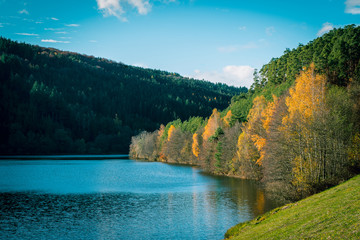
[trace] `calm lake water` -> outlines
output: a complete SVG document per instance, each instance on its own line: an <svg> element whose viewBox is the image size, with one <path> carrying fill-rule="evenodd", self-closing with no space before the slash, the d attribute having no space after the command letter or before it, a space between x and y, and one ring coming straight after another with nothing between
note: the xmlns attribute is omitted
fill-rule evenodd
<svg viewBox="0 0 360 240"><path fill-rule="evenodd" d="M205 175L198 168L152 162L145 162L129 160L0 160L0 239L222 239L226 230L237 223L251 219L275 207L274 203L268 200L261 189L252 181Z"/></svg>

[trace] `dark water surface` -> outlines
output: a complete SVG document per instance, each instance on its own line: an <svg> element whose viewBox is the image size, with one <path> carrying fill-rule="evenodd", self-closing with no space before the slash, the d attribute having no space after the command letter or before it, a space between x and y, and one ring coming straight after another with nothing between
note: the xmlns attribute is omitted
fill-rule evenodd
<svg viewBox="0 0 360 240"><path fill-rule="evenodd" d="M274 203L268 200L261 189L252 181L205 175L197 168L159 163L128 160L0 160L0 239L222 239L227 229L237 223L251 219L275 207Z"/></svg>

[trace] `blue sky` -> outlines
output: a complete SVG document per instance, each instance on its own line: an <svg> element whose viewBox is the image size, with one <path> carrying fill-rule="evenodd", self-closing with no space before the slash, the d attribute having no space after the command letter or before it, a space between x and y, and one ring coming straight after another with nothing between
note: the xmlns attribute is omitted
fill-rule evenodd
<svg viewBox="0 0 360 240"><path fill-rule="evenodd" d="M360 0L312 0L294 1L240 0L236 1L220 0L66 0L59 1L46 0L0 0L0 35L18 41L106 58L127 64L159 69L178 73L182 75L237 86L250 86L252 82L252 74L255 68L259 69L273 57L280 57L286 48L296 48L300 42L305 44L333 28L342 27L348 24L360 24Z"/></svg>

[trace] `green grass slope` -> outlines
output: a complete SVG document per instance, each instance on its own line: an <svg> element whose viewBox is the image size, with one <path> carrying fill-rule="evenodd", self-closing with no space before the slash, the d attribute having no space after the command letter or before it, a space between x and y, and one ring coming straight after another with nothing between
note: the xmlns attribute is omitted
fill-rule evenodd
<svg viewBox="0 0 360 240"><path fill-rule="evenodd" d="M346 182L335 187L297 202L289 204L271 211L250 221L236 225L227 231L224 238L233 240L238 239L360 239L360 174Z"/></svg>

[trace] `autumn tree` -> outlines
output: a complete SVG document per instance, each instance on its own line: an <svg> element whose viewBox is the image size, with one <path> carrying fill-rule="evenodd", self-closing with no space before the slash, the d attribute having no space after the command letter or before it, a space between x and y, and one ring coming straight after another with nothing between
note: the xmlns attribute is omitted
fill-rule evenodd
<svg viewBox="0 0 360 240"><path fill-rule="evenodd" d="M271 111L271 118L264 121L264 127L267 131L266 140L266 144L263 149L265 153L262 162L263 177L262 181L264 182L268 194L270 194L275 199L286 202L291 201L296 199L295 194L296 191L292 184L292 171L293 167L291 159L294 157L294 153L283 131L282 132L283 127L282 120L284 116L288 114L287 107L285 103L286 95L277 98L274 102L269 104Z"/></svg>
<svg viewBox="0 0 360 240"><path fill-rule="evenodd" d="M231 110L229 110L224 118L222 119L225 127L230 127L232 119L232 114Z"/></svg>
<svg viewBox="0 0 360 240"><path fill-rule="evenodd" d="M175 129L174 125L171 125L168 131L168 134L167 141L170 141L175 130Z"/></svg>
<svg viewBox="0 0 360 240"><path fill-rule="evenodd" d="M220 160L221 164L221 171L226 174L229 175L236 175L235 163L236 159L237 144L238 136L240 135L241 131L241 125L239 122L235 122L230 128L224 128L224 133L222 139L221 137L222 147L222 151Z"/></svg>
<svg viewBox="0 0 360 240"><path fill-rule="evenodd" d="M216 110L218 109L214 108L212 113L208 120L208 121L204 129L202 136L205 142L212 136L213 136L220 125L220 113Z"/></svg>
<svg viewBox="0 0 360 240"><path fill-rule="evenodd" d="M258 96L253 101L253 106L250 110L248 116L248 121L243 126L242 132L239 137L237 143L237 159L241 175L251 178L261 178L261 174L262 156L263 158L262 150L265 144L265 130L263 126L264 114L267 104L264 96Z"/></svg>
<svg viewBox="0 0 360 240"><path fill-rule="evenodd" d="M199 150L199 145L198 134L196 133L194 133L192 139L193 140L192 143L192 152L195 157L198 157L199 156L200 148Z"/></svg>
<svg viewBox="0 0 360 240"><path fill-rule="evenodd" d="M151 133L144 131L142 133L136 136L132 137L130 148L130 157L138 159L141 159L156 160L157 156L157 146L156 146L158 138L158 131L155 131Z"/></svg>

